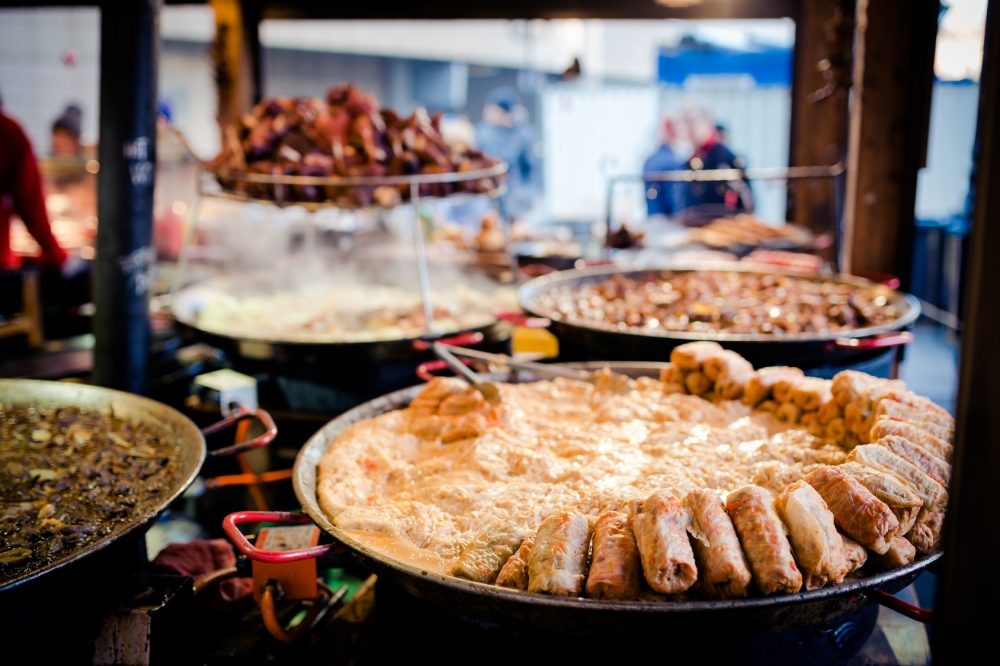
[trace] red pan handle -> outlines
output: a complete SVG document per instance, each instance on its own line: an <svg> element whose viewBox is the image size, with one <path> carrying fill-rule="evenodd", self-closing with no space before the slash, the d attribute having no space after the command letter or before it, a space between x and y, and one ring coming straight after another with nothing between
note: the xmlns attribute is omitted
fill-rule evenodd
<svg viewBox="0 0 1000 666"><path fill-rule="evenodd" d="M438 359L422 363L417 367L416 372L417 375L422 381L429 382L436 376L432 373L447 369L449 368L445 361ZM460 360L466 365L473 366L473 359L461 358Z"/></svg>
<svg viewBox="0 0 1000 666"><path fill-rule="evenodd" d="M204 435L212 435L246 420L256 418L265 426L265 432L254 439L207 452L208 457L218 457L234 455L269 444L277 434L277 428L270 414L262 409L247 410L239 407L239 411L220 421L207 427L202 430Z"/></svg>
<svg viewBox="0 0 1000 666"><path fill-rule="evenodd" d="M303 513L283 512L240 511L227 515L223 520L223 529L239 551L252 560L267 563L281 563L316 558L331 554L348 552L344 547L336 543L326 544L280 552L263 550L250 543L238 528L239 523L252 522L261 522L299 524L308 524L312 522L308 515Z"/></svg>
<svg viewBox="0 0 1000 666"><path fill-rule="evenodd" d="M866 592L866 596L873 602L891 609L909 618L925 624L932 624L935 619L935 611L924 609L909 603L898 598L879 589L878 591Z"/></svg>
<svg viewBox="0 0 1000 666"><path fill-rule="evenodd" d="M449 338L437 340L439 342L446 345L459 346L469 346L481 343L484 339L483 333L477 331L460 334ZM416 350L423 351L430 349L432 341L418 339L413 342L413 346Z"/></svg>
<svg viewBox="0 0 1000 666"><path fill-rule="evenodd" d="M837 338L834 343L837 347L855 349L875 349L901 346L912 343L914 339L914 335L908 331L897 331L899 332L887 333L865 338Z"/></svg>
<svg viewBox="0 0 1000 666"><path fill-rule="evenodd" d="M548 328L551 323L551 319L530 316L522 312L514 311L494 311L493 314L497 319L508 322L515 325L530 328Z"/></svg>

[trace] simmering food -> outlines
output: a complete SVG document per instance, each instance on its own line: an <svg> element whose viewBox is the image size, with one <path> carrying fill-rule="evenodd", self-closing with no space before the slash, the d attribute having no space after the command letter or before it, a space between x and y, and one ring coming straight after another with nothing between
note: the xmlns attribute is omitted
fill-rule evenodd
<svg viewBox="0 0 1000 666"><path fill-rule="evenodd" d="M721 271L677 272L650 273L640 278L616 275L604 280L572 287L558 287L538 295L529 306L538 314L569 323L612 330L637 331L653 335L671 332L778 335L811 333L828 334L888 324L901 314L889 300L885 289L878 287L867 289L847 284L775 274Z"/></svg>
<svg viewBox="0 0 1000 666"><path fill-rule="evenodd" d="M238 294L221 291L212 291L197 314L198 327L206 331L240 338L296 342L365 342L419 337L428 331L420 293L391 286L334 286L323 284L267 293ZM501 305L498 300L461 285L451 289L431 292L436 333L449 333L486 326L495 320L490 308Z"/></svg>
<svg viewBox="0 0 1000 666"><path fill-rule="evenodd" d="M318 468L317 497L331 521L358 541L390 557L436 573L458 575L532 593L614 599L664 599L663 595L720 598L788 593L837 583L866 562L868 550L884 556L895 537L905 538L921 554L938 547L946 494L917 466L942 468L929 454L902 460L882 440L863 446L847 428L827 426L845 419L835 393L846 406L867 404L863 413L878 411L881 399L921 403L898 383L866 376L827 381L786 374L791 383L778 392L776 382L756 381L752 403L721 397L718 386L729 387L739 367L717 346L693 343L679 347L657 378L630 379L602 371L588 381L562 379L500 386L501 404L488 404L478 392L456 379L436 378L406 408L354 423L332 441ZM686 379L697 372L708 382L701 397L685 393ZM782 422L773 412L787 405L796 405L797 415ZM471 553L486 566L466 567ZM895 561L904 561L907 550L899 544ZM822 410L831 412L826 426L818 421Z"/></svg>
<svg viewBox="0 0 1000 666"><path fill-rule="evenodd" d="M128 525L174 485L178 468L176 443L152 425L73 407L54 408L0 404L0 582L37 570Z"/></svg>

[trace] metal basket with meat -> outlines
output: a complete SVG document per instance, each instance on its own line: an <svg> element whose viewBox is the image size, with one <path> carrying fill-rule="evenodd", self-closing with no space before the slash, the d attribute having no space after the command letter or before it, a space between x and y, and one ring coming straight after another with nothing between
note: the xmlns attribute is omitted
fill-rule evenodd
<svg viewBox="0 0 1000 666"><path fill-rule="evenodd" d="M439 126L441 114L430 116L421 107L405 118L389 108L379 109L375 97L348 85L330 89L324 101L316 98L269 97L261 101L234 126L226 126L223 151L208 164L224 191L246 199L286 202L329 202L344 208L397 205L414 197L445 197L458 193L497 193L507 164L464 146L450 146L442 137Z"/></svg>

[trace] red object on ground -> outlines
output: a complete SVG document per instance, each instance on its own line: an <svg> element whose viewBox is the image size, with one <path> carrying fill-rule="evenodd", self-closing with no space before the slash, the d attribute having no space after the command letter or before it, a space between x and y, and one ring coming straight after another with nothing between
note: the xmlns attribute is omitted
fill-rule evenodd
<svg viewBox="0 0 1000 666"><path fill-rule="evenodd" d="M166 573L191 576L196 581L216 571L236 566L236 557L233 547L225 538L211 540L194 540L184 543L170 544L155 557L151 564L154 569ZM249 596L252 592L252 580L248 578L232 578L218 583L218 593L224 601L233 601Z"/></svg>
<svg viewBox="0 0 1000 666"><path fill-rule="evenodd" d="M21 260L10 250L10 219L15 213L19 216L42 249L41 262L44 266L58 268L66 260L67 254L59 245L52 233L45 205L38 168L31 146L21 127L13 120L0 112L0 270L18 268Z"/></svg>

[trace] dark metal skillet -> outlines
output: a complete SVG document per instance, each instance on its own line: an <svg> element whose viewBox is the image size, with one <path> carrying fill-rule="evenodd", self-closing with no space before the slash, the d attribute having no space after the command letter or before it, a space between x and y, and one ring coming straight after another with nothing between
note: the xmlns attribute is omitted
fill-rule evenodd
<svg viewBox="0 0 1000 666"><path fill-rule="evenodd" d="M132 515L124 525L113 533L82 548L73 550L43 567L8 579L0 578L0 593L11 591L95 554L137 531L143 531L179 496L196 477L206 458L230 455L268 444L277 433L270 415L262 410L240 412L202 430L183 414L166 405L141 396L99 387L60 382L16 379L0 379L0 403L49 407L75 406L92 410L111 408L116 417L136 420L153 425L169 434L176 441L178 469L173 484L147 505L145 512ZM243 420L259 417L267 430L264 434L247 442L207 452L204 435L212 435Z"/></svg>
<svg viewBox="0 0 1000 666"><path fill-rule="evenodd" d="M883 285L853 276L841 275L826 277L809 276L762 266L708 262L667 268L624 271L612 265L556 272L532 280L521 286L518 296L521 307L531 315L552 320L549 329L559 338L561 348L590 357L612 360L668 361L672 348L693 340L713 340L740 354L755 366L788 365L809 369L830 365L846 365L869 357L878 350L908 342L913 337L903 331L914 323L920 314L919 302L913 297ZM611 330L596 326L567 322L538 306L537 299L551 290L599 282L614 276L639 279L660 273L679 274L698 270L781 275L788 275L815 281L830 281L876 292L897 308L898 318L883 326L862 328L830 334L807 333L799 334L743 334L671 331L651 332L639 329Z"/></svg>
<svg viewBox="0 0 1000 666"><path fill-rule="evenodd" d="M398 391L360 406L329 422L306 443L297 457L293 473L294 489L305 513L269 512L240 512L226 517L223 528L241 551L252 559L270 562L289 561L351 551L371 571L417 597L483 621L510 626L581 635L612 635L616 632L656 632L647 635L662 636L665 630L682 638L717 635L722 627L728 635L754 635L827 622L854 612L874 602L892 604L886 597L909 585L923 569L941 557L940 551L891 571L808 592L762 598L723 601L611 602L530 594L441 575L392 559L365 545L331 523L319 505L316 494L317 466L331 442L352 424L408 405L421 386ZM309 523L310 519L333 538L334 543L283 553L263 551L251 545L236 528L238 523L259 521ZM613 371L632 376L656 376L662 363L608 363L574 364L587 370L608 366ZM531 376L496 375L479 375L490 380L531 381ZM914 617L921 609L898 607Z"/></svg>

